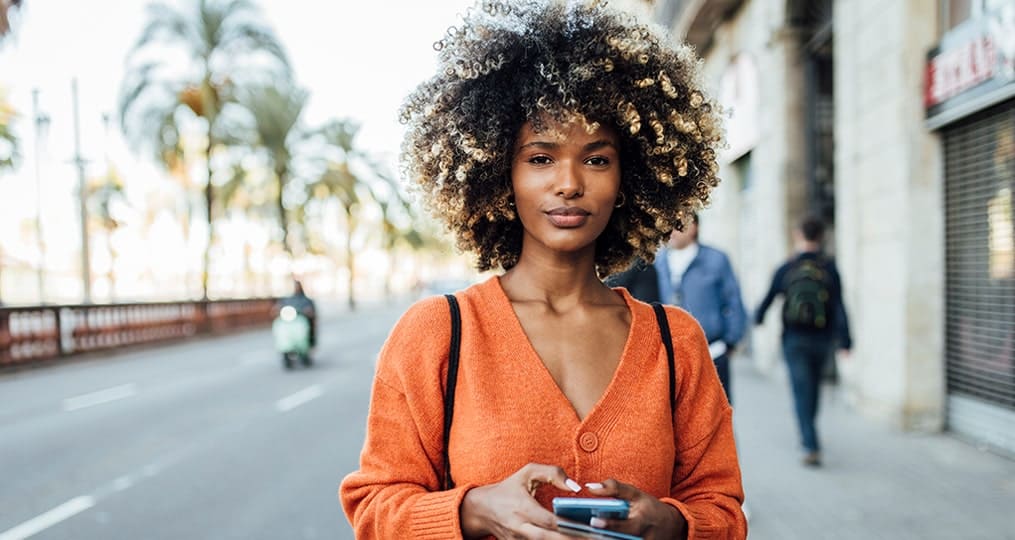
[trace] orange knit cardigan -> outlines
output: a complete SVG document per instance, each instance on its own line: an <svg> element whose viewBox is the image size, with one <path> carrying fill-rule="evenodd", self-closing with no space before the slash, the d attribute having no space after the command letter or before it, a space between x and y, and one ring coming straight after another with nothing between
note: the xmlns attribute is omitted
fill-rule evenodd
<svg viewBox="0 0 1015 540"><path fill-rule="evenodd" d="M690 538L745 539L746 523L741 508L743 493L732 428L732 414L711 361L703 333L695 320L679 308L666 308L674 343L677 408L671 415L666 354L652 308L617 288L632 312L631 328L620 362L607 390L584 420L580 420L530 344L497 277L456 294L462 309L461 355L449 452L455 488L441 492L443 401L450 333L449 306L443 297L428 298L413 305L396 324L381 351L376 371L359 470L344 477L339 496L358 539L389 538L462 538L458 509L466 492L473 487L499 482L529 462L557 465L581 485L611 478L633 485L676 507L687 518ZM546 485L537 492L537 500L549 509L553 496L574 495Z"/></svg>

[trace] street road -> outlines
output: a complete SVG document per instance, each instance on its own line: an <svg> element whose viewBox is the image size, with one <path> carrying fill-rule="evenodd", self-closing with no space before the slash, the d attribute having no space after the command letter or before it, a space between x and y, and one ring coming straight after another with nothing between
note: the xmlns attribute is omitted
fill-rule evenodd
<svg viewBox="0 0 1015 540"><path fill-rule="evenodd" d="M0 540L31 539L89 540L238 539L352 539L336 496L342 477L357 466L376 353L405 304L383 308L365 308L354 315L339 314L323 323L317 364L312 369L283 372L267 330L136 351L0 376ZM751 518L750 540L851 540L857 538L1015 540L1015 462L944 434L906 433L871 420L848 407L843 390L829 387L823 395L821 426L826 447L825 464L820 470L800 466L790 395L783 376L762 376L742 357L734 367L735 425Z"/></svg>
<svg viewBox="0 0 1015 540"><path fill-rule="evenodd" d="M284 372L267 329L177 345L143 349L0 376L0 540L32 539L341 539L353 537L336 496L342 476L356 467L364 433L364 422L376 352L405 305L367 307L352 315L342 313L322 322L316 366Z"/></svg>

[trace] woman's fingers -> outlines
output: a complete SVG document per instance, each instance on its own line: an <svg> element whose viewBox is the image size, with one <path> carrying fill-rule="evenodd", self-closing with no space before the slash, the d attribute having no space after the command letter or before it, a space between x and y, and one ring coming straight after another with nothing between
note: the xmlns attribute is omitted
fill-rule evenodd
<svg viewBox="0 0 1015 540"><path fill-rule="evenodd" d="M576 493L581 490L581 486L572 479L569 478L564 470L558 466L530 463L522 468L519 473L529 494L534 495L536 490L542 485L547 484L553 485L559 489Z"/></svg>
<svg viewBox="0 0 1015 540"><path fill-rule="evenodd" d="M642 492L630 485L619 482L611 478L598 483L588 483L584 485L592 494L602 497L613 497L631 501L640 495Z"/></svg>
<svg viewBox="0 0 1015 540"><path fill-rule="evenodd" d="M496 536L504 538L567 538L556 532L556 516L537 502L535 494L541 485L552 485L560 489L575 492L580 491L580 486L568 477L562 468L550 465L531 463L521 468L511 477L491 488L496 494L496 499L489 501L494 509L492 533Z"/></svg>
<svg viewBox="0 0 1015 540"><path fill-rule="evenodd" d="M590 521L589 525L596 527L634 535L641 535L646 528L642 518L644 495L641 491L628 484L619 482L614 479L608 479L598 483L587 483L586 487L590 493L598 497L611 497L626 500L631 504L628 519L606 519L599 517L593 517Z"/></svg>
<svg viewBox="0 0 1015 540"><path fill-rule="evenodd" d="M514 528L519 529L523 528L527 525L532 525L544 529L552 530L556 528L556 516L541 506L533 499L519 507L515 517L518 520Z"/></svg>

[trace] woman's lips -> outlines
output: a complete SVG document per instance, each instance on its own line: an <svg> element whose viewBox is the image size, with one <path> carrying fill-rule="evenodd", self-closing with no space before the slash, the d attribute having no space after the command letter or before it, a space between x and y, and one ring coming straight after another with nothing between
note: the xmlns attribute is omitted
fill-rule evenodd
<svg viewBox="0 0 1015 540"><path fill-rule="evenodd" d="M561 228L572 228L579 227L585 224L589 216L589 212L583 209L575 207L558 207L546 212L549 221L555 226Z"/></svg>

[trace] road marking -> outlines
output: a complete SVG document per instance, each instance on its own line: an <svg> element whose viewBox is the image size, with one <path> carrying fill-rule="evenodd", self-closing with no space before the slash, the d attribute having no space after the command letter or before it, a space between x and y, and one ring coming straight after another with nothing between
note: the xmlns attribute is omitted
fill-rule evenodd
<svg viewBox="0 0 1015 540"><path fill-rule="evenodd" d="M133 396L136 392L134 383L130 383L70 398L64 400L63 405L64 411L72 411L117 400Z"/></svg>
<svg viewBox="0 0 1015 540"><path fill-rule="evenodd" d="M129 488L134 485L134 481L129 475L125 475L118 478L113 482L112 487L113 491L121 491L125 490Z"/></svg>
<svg viewBox="0 0 1015 540"><path fill-rule="evenodd" d="M34 535L91 507L96 503L92 496L79 496L47 512L25 522L0 534L0 540L22 540Z"/></svg>
<svg viewBox="0 0 1015 540"><path fill-rule="evenodd" d="M276 408L281 412L286 412L295 408L322 395L323 391L320 385L313 385L300 391L281 399L276 402Z"/></svg>

